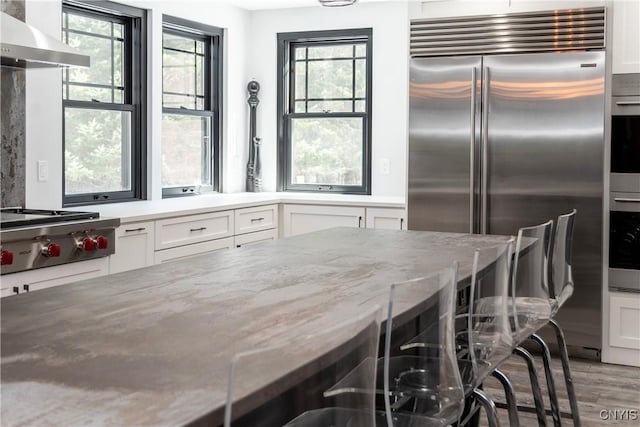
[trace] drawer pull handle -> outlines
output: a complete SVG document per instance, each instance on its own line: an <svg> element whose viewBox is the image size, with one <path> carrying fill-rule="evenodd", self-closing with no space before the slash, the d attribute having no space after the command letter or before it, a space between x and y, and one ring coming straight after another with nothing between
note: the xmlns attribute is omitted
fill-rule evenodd
<svg viewBox="0 0 640 427"><path fill-rule="evenodd" d="M199 227L201 228L190 229L190 233L191 232L203 231L207 229L206 227Z"/></svg>
<svg viewBox="0 0 640 427"><path fill-rule="evenodd" d="M640 105L640 101L616 101L616 105L625 106Z"/></svg>
<svg viewBox="0 0 640 427"><path fill-rule="evenodd" d="M640 199L638 198L614 198L614 202L634 203L640 203Z"/></svg>
<svg viewBox="0 0 640 427"><path fill-rule="evenodd" d="M263 221L265 218L263 217L259 217L261 218L252 218L251 221L252 223L255 222Z"/></svg>
<svg viewBox="0 0 640 427"><path fill-rule="evenodd" d="M146 228L144 227L139 227L141 228L131 229L125 229L125 232L129 233L130 232L138 232L146 230Z"/></svg>

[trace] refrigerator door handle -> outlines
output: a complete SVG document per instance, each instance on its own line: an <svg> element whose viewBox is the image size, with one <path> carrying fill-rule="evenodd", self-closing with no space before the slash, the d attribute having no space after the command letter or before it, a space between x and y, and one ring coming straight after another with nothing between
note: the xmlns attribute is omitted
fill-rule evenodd
<svg viewBox="0 0 640 427"><path fill-rule="evenodd" d="M471 136L470 141L470 162L469 195L470 202L469 203L469 220L470 228L469 232L473 234L475 231L475 150L476 142L475 133L476 129L477 97L477 72L476 67L473 66L471 76L471 102L470 125L470 132Z"/></svg>
<svg viewBox="0 0 640 427"><path fill-rule="evenodd" d="M488 109L490 85L490 70L488 66L483 68L483 77L482 75L483 87L482 116L482 129L481 152L482 157L481 164L481 212L480 216L481 226L481 234L487 234L488 216L488 200L487 198L488 184L488 128L489 114Z"/></svg>

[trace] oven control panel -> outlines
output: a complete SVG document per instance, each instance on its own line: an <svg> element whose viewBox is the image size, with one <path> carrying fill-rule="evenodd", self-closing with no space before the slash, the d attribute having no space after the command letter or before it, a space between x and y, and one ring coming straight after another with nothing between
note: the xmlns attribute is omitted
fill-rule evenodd
<svg viewBox="0 0 640 427"><path fill-rule="evenodd" d="M1 274L8 274L32 269L64 264L77 261L82 261L112 255L115 251L115 228L98 228L59 234L44 234L32 238L13 241L3 241L0 250Z"/></svg>

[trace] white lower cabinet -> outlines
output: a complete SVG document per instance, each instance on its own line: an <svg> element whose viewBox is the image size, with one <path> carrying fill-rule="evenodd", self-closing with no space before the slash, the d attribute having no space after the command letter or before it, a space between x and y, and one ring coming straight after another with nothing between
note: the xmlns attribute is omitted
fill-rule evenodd
<svg viewBox="0 0 640 427"><path fill-rule="evenodd" d="M328 206L320 205L307 205L285 204L283 208L283 236L287 237L340 226L353 227L365 227L365 208L361 207Z"/></svg>
<svg viewBox="0 0 640 427"><path fill-rule="evenodd" d="M404 209L388 208L366 208L366 228L402 230L406 230L406 215Z"/></svg>
<svg viewBox="0 0 640 427"><path fill-rule="evenodd" d="M278 231L279 230L275 229L268 230L262 231L239 235L235 236L235 246L238 248L244 246L253 245L264 242L268 241L272 241L278 239Z"/></svg>
<svg viewBox="0 0 640 427"><path fill-rule="evenodd" d="M149 266L154 264L154 221L142 222L125 224L119 227L116 231L116 253L110 257L110 273L116 273Z"/></svg>
<svg viewBox="0 0 640 427"><path fill-rule="evenodd" d="M158 264L172 261L188 259L188 258L196 256L230 249L234 247L234 240L233 236L228 238L218 239L205 242L192 244L158 251L155 252L155 263Z"/></svg>
<svg viewBox="0 0 640 427"><path fill-rule="evenodd" d="M607 362L616 363L634 366L640 366L640 294L629 293L609 292L609 348Z"/></svg>
<svg viewBox="0 0 640 427"><path fill-rule="evenodd" d="M234 211L222 211L211 213L178 217L159 220L155 221L155 246L156 250L161 250L196 243L233 236L234 234Z"/></svg>
<svg viewBox="0 0 640 427"><path fill-rule="evenodd" d="M0 278L1 296L4 297L61 285L77 281L95 278L109 274L109 261L108 257L104 257L96 259L43 268L29 271L5 275Z"/></svg>

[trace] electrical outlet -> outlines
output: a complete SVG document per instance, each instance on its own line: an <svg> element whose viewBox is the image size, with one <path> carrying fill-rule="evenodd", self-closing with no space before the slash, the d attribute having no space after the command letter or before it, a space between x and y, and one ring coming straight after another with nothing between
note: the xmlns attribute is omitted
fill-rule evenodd
<svg viewBox="0 0 640 427"><path fill-rule="evenodd" d="M37 162L37 171L38 181L40 182L44 182L48 181L49 176L49 172L48 161L45 160L41 160Z"/></svg>
<svg viewBox="0 0 640 427"><path fill-rule="evenodd" d="M390 173L390 163L389 159L385 158L384 158L380 160L380 166L381 174L384 175L389 175Z"/></svg>

